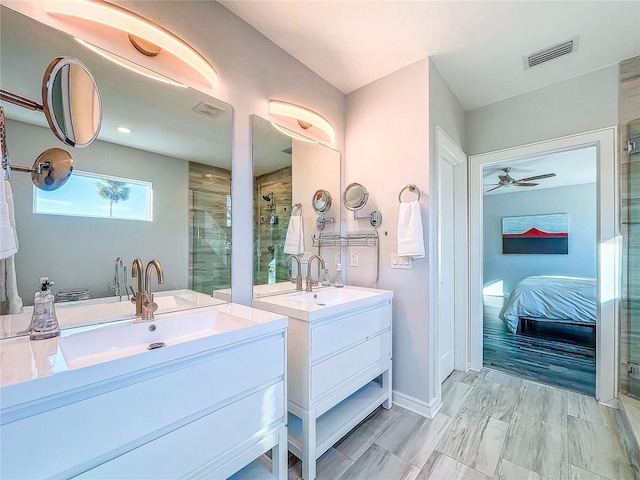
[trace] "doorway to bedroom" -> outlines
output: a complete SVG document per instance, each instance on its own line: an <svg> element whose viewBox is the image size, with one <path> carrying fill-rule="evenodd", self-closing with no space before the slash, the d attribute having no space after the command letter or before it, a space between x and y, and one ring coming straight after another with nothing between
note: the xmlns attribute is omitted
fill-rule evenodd
<svg viewBox="0 0 640 480"><path fill-rule="evenodd" d="M483 168L483 366L531 380L595 396L596 362L595 340L597 251L596 244L596 146L587 146L571 150L545 153L527 158L515 158Z"/></svg>
<svg viewBox="0 0 640 480"><path fill-rule="evenodd" d="M470 157L470 367L477 370L483 366L517 375L534 381L593 395L605 402L614 398L617 388L615 377L616 326L618 321L619 285L616 178L615 129L611 128Z"/></svg>

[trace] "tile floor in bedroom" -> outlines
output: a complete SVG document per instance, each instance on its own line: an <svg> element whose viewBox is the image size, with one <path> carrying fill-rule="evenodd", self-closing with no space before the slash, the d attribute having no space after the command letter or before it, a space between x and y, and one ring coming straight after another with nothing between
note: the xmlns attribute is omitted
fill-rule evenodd
<svg viewBox="0 0 640 480"><path fill-rule="evenodd" d="M622 433L622 418L617 410L600 405L591 397L521 379L495 370L483 369L482 372L454 372L443 384L443 407L432 421L396 406L389 410L379 409L352 431L319 459L317 479L410 480L499 479L509 480L578 479L598 479L623 480L640 479L640 455L635 444L631 444ZM293 456L288 476L291 480L300 478L301 465Z"/></svg>

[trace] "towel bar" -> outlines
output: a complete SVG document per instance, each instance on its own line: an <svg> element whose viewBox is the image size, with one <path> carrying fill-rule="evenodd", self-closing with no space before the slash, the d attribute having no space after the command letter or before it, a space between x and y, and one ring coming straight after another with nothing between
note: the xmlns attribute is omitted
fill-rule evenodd
<svg viewBox="0 0 640 480"><path fill-rule="evenodd" d="M409 184L403 188L400 192L398 196L399 202L402 203L401 196L404 191L408 189L411 192L415 192L417 191L418 198L417 199L419 202L420 198L420 191L416 186L415 184Z"/></svg>

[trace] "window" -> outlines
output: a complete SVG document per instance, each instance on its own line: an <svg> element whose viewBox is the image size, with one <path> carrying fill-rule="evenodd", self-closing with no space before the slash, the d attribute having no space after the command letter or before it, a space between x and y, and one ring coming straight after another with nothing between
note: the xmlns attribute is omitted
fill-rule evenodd
<svg viewBox="0 0 640 480"><path fill-rule="evenodd" d="M153 217L152 207L153 203L152 183L148 182L86 172L74 171L65 185L55 191L44 191L34 187L34 213L47 214L151 221Z"/></svg>

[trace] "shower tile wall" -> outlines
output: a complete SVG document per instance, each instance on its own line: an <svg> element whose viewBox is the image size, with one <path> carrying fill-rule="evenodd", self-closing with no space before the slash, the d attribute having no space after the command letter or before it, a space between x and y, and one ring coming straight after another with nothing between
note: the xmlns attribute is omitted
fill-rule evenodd
<svg viewBox="0 0 640 480"><path fill-rule="evenodd" d="M283 266L286 255L283 251L286 234L291 213L292 199L292 167L288 167L255 178L254 185L254 243L254 285L268 284L268 277L269 263L275 255L277 267L275 281L279 282L288 280L288 275ZM269 204L261 196L267 195L273 191L275 209L266 209ZM269 246L275 247L274 254L269 251ZM272 221L274 214L277 218L277 224Z"/></svg>
<svg viewBox="0 0 640 480"><path fill-rule="evenodd" d="M620 376L620 390L625 393L631 393L640 397L640 381L628 378L628 361L640 362L640 154L628 155L627 150L627 139L640 136L640 56L620 62L619 118L620 124L620 169L621 191L621 232L624 239L623 260L622 302L621 309Z"/></svg>
<svg viewBox="0 0 640 480"><path fill-rule="evenodd" d="M189 162L189 288L196 291L210 295L215 290L229 288L231 271L230 267L231 257L231 228L227 221L227 197L230 193L230 185L231 171L202 164Z"/></svg>

